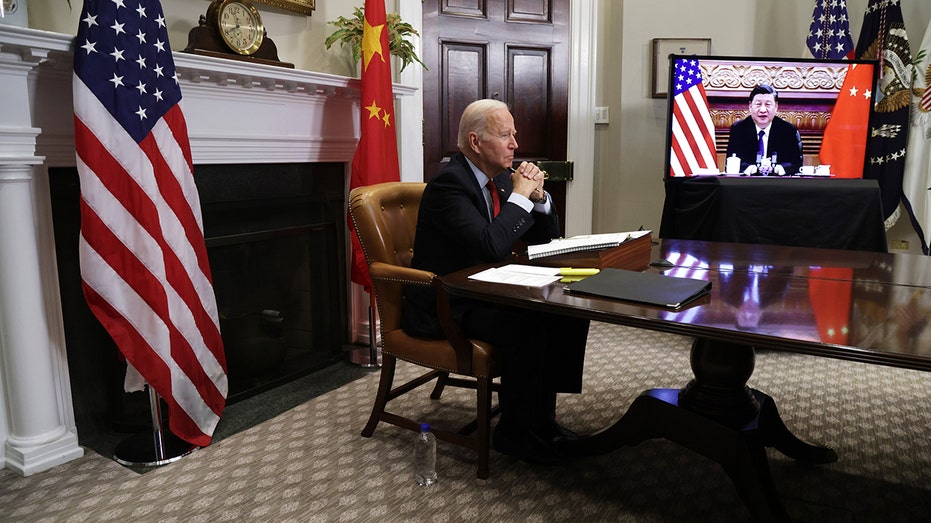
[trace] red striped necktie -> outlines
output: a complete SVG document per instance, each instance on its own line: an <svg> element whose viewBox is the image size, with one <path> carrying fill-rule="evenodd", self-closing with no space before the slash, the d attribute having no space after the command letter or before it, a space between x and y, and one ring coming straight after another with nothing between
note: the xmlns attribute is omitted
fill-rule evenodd
<svg viewBox="0 0 931 523"><path fill-rule="evenodd" d="M491 194L492 204L492 216L495 217L499 214L500 210L500 202L499 197L496 186L493 180L489 179L487 186Z"/></svg>

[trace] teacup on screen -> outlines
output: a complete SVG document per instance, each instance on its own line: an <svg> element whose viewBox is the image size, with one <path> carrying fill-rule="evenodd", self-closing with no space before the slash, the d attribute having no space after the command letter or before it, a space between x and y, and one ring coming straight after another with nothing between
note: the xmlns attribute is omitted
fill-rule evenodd
<svg viewBox="0 0 931 523"><path fill-rule="evenodd" d="M831 165L829 164L822 164L818 166L817 167L815 172L820 175L827 175L831 173Z"/></svg>
<svg viewBox="0 0 931 523"><path fill-rule="evenodd" d="M814 174L815 170L815 167L811 165L804 165L800 167L800 173L804 175L810 175Z"/></svg>

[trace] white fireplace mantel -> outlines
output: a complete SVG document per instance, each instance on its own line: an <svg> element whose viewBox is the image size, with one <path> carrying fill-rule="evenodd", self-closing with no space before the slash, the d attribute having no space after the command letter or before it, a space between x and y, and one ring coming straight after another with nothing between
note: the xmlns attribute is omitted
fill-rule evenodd
<svg viewBox="0 0 931 523"><path fill-rule="evenodd" d="M0 24L0 188L0 459L5 467L29 476L84 455L77 439L62 322L48 184L48 167L75 166L71 85L73 36ZM183 93L182 103L195 164L350 162L359 136L359 81L352 78L175 52L174 58ZM418 89L396 84L393 88L397 98L413 95ZM397 121L403 120L404 103L398 103Z"/></svg>

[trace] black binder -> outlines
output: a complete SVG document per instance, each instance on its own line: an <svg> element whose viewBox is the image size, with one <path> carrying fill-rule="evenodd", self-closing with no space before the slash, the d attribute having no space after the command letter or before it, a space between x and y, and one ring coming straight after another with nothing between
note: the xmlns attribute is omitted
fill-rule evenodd
<svg viewBox="0 0 931 523"><path fill-rule="evenodd" d="M674 309L678 309L711 291L711 282L697 279L666 276L661 274L606 268L597 274L567 285L565 289L567 293L610 298L641 303Z"/></svg>

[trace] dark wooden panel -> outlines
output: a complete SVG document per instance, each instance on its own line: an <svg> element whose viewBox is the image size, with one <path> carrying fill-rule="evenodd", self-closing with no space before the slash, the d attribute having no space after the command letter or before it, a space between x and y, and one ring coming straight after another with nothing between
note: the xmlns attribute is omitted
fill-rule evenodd
<svg viewBox="0 0 931 523"><path fill-rule="evenodd" d="M471 17L478 17L485 18L487 14L487 2L479 0L441 0L440 13L443 15Z"/></svg>
<svg viewBox="0 0 931 523"><path fill-rule="evenodd" d="M486 96L487 47L483 43L441 42L442 53L441 73L443 77L441 88L442 111L439 143L442 148L444 157L448 157L458 151L457 145L458 125L461 114L467 105L473 101ZM426 140L430 140L428 132Z"/></svg>
<svg viewBox="0 0 931 523"><path fill-rule="evenodd" d="M506 19L510 22L552 23L551 16L552 10L551 8L552 0L508 0Z"/></svg>
<svg viewBox="0 0 931 523"><path fill-rule="evenodd" d="M551 70L549 49L518 47L507 48L507 74L508 96L519 134L518 139L520 156L526 158L548 158L550 143L548 129L552 127L550 116L551 101L550 90L550 80ZM534 132L523 132L519 130L534 130Z"/></svg>

